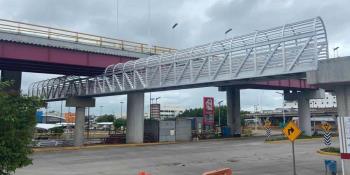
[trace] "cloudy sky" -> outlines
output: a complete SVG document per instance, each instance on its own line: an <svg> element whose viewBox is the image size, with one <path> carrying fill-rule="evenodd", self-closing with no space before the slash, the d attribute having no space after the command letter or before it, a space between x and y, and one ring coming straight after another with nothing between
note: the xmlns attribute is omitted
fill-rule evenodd
<svg viewBox="0 0 350 175"><path fill-rule="evenodd" d="M339 46L339 56L349 55L350 51L346 49L350 46L350 24L349 20L350 12L350 1L344 0L221 0L102 0L0 0L0 18L31 23L70 30L134 41L147 43L180 49L224 38L224 32L230 28L234 29L226 37L235 36L248 33L259 29L263 29L317 16L321 16L325 21L329 39L330 49ZM174 104L185 108L194 107L199 107L203 96L212 96L219 100L225 100L225 93L217 91L217 87L196 89L151 93L155 97L161 97L160 104ZM252 110L254 105L260 105L260 109L269 109L280 107L282 103L281 97L273 91L247 90L241 90L241 107L246 110ZM102 113L120 113L120 101L126 101L126 96L114 96L112 97L98 98L96 108L92 110L94 114L99 114L102 106ZM31 82L56 76L43 74L23 73L22 88L26 89ZM50 109L59 110L60 102L56 102L49 105ZM148 20L148 2L150 2L151 21ZM171 26L175 23L179 23L175 30L171 30ZM65 111L74 109L63 108ZM149 93L144 98L149 99ZM119 7L117 16L117 2ZM150 36L147 32L150 27ZM146 108L149 103L146 99ZM333 57L333 51L330 52Z"/></svg>

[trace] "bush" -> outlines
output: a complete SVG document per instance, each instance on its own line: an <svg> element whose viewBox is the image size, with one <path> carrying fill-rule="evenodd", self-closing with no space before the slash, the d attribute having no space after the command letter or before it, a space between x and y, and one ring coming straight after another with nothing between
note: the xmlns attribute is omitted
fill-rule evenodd
<svg viewBox="0 0 350 175"><path fill-rule="evenodd" d="M116 130L122 127L122 125L124 129L126 125L126 119L120 118L119 118L115 120L113 124L115 129Z"/></svg>
<svg viewBox="0 0 350 175"><path fill-rule="evenodd" d="M321 151L328 152L336 153L340 153L340 148L332 147L325 147L327 148L322 148Z"/></svg>
<svg viewBox="0 0 350 175"><path fill-rule="evenodd" d="M99 116L96 120L96 122L99 122L97 123L102 122L114 122L115 118L113 115L101 115L103 116Z"/></svg>
<svg viewBox="0 0 350 175"><path fill-rule="evenodd" d="M0 83L0 150L0 175L8 175L13 172L18 168L28 165L32 163L31 159L27 157L31 153L31 149L29 146L31 143L32 138L36 122L35 115L36 111L39 107L43 105L42 101L36 98L19 95L18 93L5 93L1 90L8 85L5 83Z"/></svg>
<svg viewBox="0 0 350 175"><path fill-rule="evenodd" d="M64 132L64 127L60 126L59 126L57 127L56 127L49 129L50 132L56 135L61 136Z"/></svg>

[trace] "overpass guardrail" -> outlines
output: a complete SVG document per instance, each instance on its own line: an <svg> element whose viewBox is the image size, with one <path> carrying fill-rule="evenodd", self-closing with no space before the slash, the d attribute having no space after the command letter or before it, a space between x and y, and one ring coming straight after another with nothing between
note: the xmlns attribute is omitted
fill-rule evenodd
<svg viewBox="0 0 350 175"><path fill-rule="evenodd" d="M146 44L142 43L116 39L89 34L77 32L49 27L20 22L13 21L9 20L0 19L0 32L11 33L21 35L33 36L55 40L58 40L83 44L115 49L123 50L141 53L148 54L160 54L167 53L175 51L175 49L165 47L155 46L150 47Z"/></svg>

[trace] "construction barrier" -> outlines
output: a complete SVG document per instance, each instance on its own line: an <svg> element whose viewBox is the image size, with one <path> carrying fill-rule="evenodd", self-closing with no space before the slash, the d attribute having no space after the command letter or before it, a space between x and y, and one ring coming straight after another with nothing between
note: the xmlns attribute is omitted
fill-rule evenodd
<svg viewBox="0 0 350 175"><path fill-rule="evenodd" d="M232 170L229 168L223 168L225 169L220 169L216 170L203 173L202 175L232 175Z"/></svg>

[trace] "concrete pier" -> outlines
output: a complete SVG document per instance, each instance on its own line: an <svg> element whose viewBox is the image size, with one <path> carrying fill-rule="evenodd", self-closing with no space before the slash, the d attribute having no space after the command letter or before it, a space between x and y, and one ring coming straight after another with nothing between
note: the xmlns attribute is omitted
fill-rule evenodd
<svg viewBox="0 0 350 175"><path fill-rule="evenodd" d="M75 120L74 139L74 146L83 146L84 142L85 120L85 108L88 107L94 107L95 105L95 99L93 98L72 97L71 97L67 99L66 104L67 107L75 107L76 109L75 116Z"/></svg>
<svg viewBox="0 0 350 175"><path fill-rule="evenodd" d="M310 105L309 100L312 99L323 99L325 96L325 90L321 89L316 89L318 90L313 90L295 91L289 92L291 91L284 91L284 100L289 101L298 101L298 106L299 126L301 130L302 130L304 135L311 136L312 136L311 118Z"/></svg>
<svg viewBox="0 0 350 175"><path fill-rule="evenodd" d="M240 107L240 90L241 89L229 87L231 88L226 88L227 106L227 126L231 128L231 133L232 135L237 137L241 136L241 126Z"/></svg>
<svg viewBox="0 0 350 175"><path fill-rule="evenodd" d="M311 136L312 136L311 118L310 108L309 99L302 95L299 95L298 100L298 108L299 122L299 126L301 130L302 130L304 135Z"/></svg>
<svg viewBox="0 0 350 175"><path fill-rule="evenodd" d="M143 143L144 131L144 93L142 92L136 92L132 93L127 94L127 123L126 142L129 143Z"/></svg>

